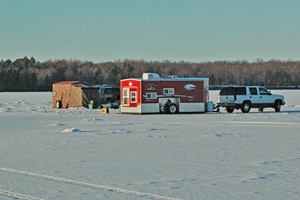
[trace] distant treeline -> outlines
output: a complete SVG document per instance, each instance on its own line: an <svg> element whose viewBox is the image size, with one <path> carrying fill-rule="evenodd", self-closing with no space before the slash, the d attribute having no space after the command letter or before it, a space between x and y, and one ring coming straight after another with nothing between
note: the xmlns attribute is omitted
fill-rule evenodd
<svg viewBox="0 0 300 200"><path fill-rule="evenodd" d="M176 75L179 77L208 77L210 80L210 85L225 85L229 84L244 85L259 85L268 87L281 86L296 86L300 85L300 61L286 61L276 60L264 61L258 58L255 62L241 61L226 61L204 62L196 63L183 61L177 62L164 61L160 62L158 61L130 60L118 60L111 62L95 63L87 61L71 60L50 60L43 62L38 62L32 57L29 59L26 57L13 61L9 60L0 60L0 91L52 91L52 84L61 81L79 81L88 85L113 84L119 85L121 79L130 78L140 78L144 72L152 72L157 73L162 77L166 77L169 75Z"/></svg>

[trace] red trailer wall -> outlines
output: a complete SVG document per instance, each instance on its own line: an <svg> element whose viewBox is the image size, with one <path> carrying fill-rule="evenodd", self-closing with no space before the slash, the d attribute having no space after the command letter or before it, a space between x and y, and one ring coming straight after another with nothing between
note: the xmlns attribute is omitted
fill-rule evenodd
<svg viewBox="0 0 300 200"><path fill-rule="evenodd" d="M205 102L204 87L204 81L167 81L163 80L165 81L142 81L142 103L157 103L159 102L159 98L165 98L169 97L176 98L180 98L180 102L183 103L200 103ZM157 92L158 99L146 99L146 93L150 93L152 92ZM174 88L174 95L164 95L163 90L165 88ZM185 90L185 86L189 84L192 84L196 86L195 90L191 91Z"/></svg>

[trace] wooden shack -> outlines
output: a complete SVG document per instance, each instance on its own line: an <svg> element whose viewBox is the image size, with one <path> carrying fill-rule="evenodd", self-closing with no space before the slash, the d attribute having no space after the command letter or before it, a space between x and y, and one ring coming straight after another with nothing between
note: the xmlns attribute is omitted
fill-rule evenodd
<svg viewBox="0 0 300 200"><path fill-rule="evenodd" d="M67 108L84 107L88 107L91 102L95 105L93 106L96 107L99 105L99 87L95 87L87 86L83 84L78 81L61 81L63 82L54 83L53 86L53 94L52 107L55 108Z"/></svg>

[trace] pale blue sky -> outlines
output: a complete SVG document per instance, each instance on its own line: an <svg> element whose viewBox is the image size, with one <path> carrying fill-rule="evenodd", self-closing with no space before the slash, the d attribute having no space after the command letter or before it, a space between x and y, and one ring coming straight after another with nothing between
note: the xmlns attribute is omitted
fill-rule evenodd
<svg viewBox="0 0 300 200"><path fill-rule="evenodd" d="M0 0L0 59L7 60L33 56L36 60L41 61L60 59L78 59L82 61L104 62L119 59L143 59L147 61L161 61L165 60L176 61L181 60L195 62L225 60L247 60L251 62L258 58L266 60L274 59L287 60L300 60L300 0L294 0L160 0L97 0L86 0L82 1L76 0Z"/></svg>

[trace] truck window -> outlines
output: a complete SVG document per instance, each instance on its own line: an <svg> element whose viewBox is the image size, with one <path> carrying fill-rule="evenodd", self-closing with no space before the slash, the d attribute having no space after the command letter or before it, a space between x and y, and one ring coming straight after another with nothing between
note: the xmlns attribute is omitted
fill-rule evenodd
<svg viewBox="0 0 300 200"><path fill-rule="evenodd" d="M250 94L251 95L258 95L257 88L249 88Z"/></svg>
<svg viewBox="0 0 300 200"><path fill-rule="evenodd" d="M236 91L236 95L246 95L246 87L237 87L235 93Z"/></svg>
<svg viewBox="0 0 300 200"><path fill-rule="evenodd" d="M224 88L220 91L220 95L227 95L228 91L228 88Z"/></svg>
<svg viewBox="0 0 300 200"><path fill-rule="evenodd" d="M104 94L112 94L112 89L110 88L106 88L104 92Z"/></svg>
<svg viewBox="0 0 300 200"><path fill-rule="evenodd" d="M260 86L259 91L260 95L269 95L268 89L267 91L265 88L261 88Z"/></svg>
<svg viewBox="0 0 300 200"><path fill-rule="evenodd" d="M220 95L235 95L235 88L231 87L225 87L227 88L223 88L220 93Z"/></svg>
<svg viewBox="0 0 300 200"><path fill-rule="evenodd" d="M120 89L116 88L113 89L113 94L120 94Z"/></svg>

